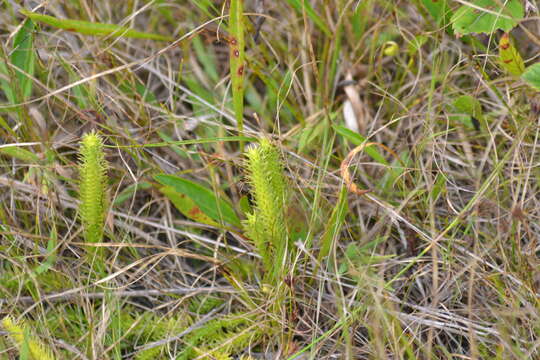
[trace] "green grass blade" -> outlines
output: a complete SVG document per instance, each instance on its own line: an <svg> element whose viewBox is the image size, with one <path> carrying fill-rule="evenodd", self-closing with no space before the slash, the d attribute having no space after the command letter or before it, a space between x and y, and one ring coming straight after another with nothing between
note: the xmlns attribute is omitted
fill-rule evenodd
<svg viewBox="0 0 540 360"><path fill-rule="evenodd" d="M348 140L352 142L353 144L358 146L368 141L366 138L361 135L350 130L343 126L333 126L336 132L344 137ZM388 166L389 164L383 155L374 147L366 147L364 150L367 155L377 162L383 165Z"/></svg>
<svg viewBox="0 0 540 360"><path fill-rule="evenodd" d="M35 154L28 150L22 148L18 146L14 145L15 146L0 147L0 155L3 155L21 160L30 164L35 164L39 163L39 157Z"/></svg>
<svg viewBox="0 0 540 360"><path fill-rule="evenodd" d="M33 20L39 22L58 28L68 31L76 32L84 35L101 36L122 37L144 39L163 41L173 41L172 37L157 34L140 32L121 26L115 24L97 23L79 20L67 19L59 19L51 16L35 13L21 8L20 12L24 15Z"/></svg>
<svg viewBox="0 0 540 360"><path fill-rule="evenodd" d="M33 48L33 33L35 26L32 20L27 20L17 33L14 39L14 49L11 59L12 64L23 71L16 71L16 74L23 101L31 95L33 82L29 76L33 76L35 67L35 52Z"/></svg>
<svg viewBox="0 0 540 360"><path fill-rule="evenodd" d="M233 136L229 137L214 137L197 139L185 140L171 141L155 143L144 144L138 145L125 145L127 146L115 145L111 147L118 148L144 148L163 147L173 145L186 145L203 144L219 142L233 142L237 141L242 142L253 141L257 141L257 138L241 136Z"/></svg>
<svg viewBox="0 0 540 360"><path fill-rule="evenodd" d="M332 245L334 241L338 236L343 224L345 220L346 215L348 211L347 195L347 191L346 187L342 187L341 191L340 191L338 203L336 205L333 210L324 234L321 239L321 249L319 253L318 258L319 264L325 258L327 257L330 252Z"/></svg>
<svg viewBox="0 0 540 360"><path fill-rule="evenodd" d="M8 61L17 69L13 72L4 62L0 62L0 77L0 86L6 97L11 104L22 102L31 95L33 82L31 78L33 76L35 68L35 53L33 47L33 33L35 26L34 22L28 18L14 37L13 46L13 50ZM9 75L14 73L15 79ZM8 80L4 79L5 76Z"/></svg>
<svg viewBox="0 0 540 360"><path fill-rule="evenodd" d="M310 3L304 0L286 0L297 12L301 13L305 12L308 17L313 21L316 26L328 36L332 36L332 33L322 18L317 14L313 8Z"/></svg>

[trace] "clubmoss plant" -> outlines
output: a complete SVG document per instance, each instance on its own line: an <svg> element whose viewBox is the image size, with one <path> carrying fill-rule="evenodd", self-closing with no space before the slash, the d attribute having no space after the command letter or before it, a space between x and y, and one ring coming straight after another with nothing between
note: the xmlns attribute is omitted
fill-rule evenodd
<svg viewBox="0 0 540 360"><path fill-rule="evenodd" d="M178 360L186 360L198 358L214 358L223 359L230 358L229 356L243 351L263 336L263 327L259 326L254 326L255 322L249 315L241 313L234 313L229 315L211 320L203 326L195 330L184 338L185 344L184 348L176 358Z"/></svg>
<svg viewBox="0 0 540 360"><path fill-rule="evenodd" d="M264 266L268 276L276 280L280 270L284 268L286 254L288 245L288 233L285 220L285 211L287 203L287 188L283 166L278 149L264 138L257 147L253 147L246 152L248 180L252 187L251 191L254 199L254 211L248 215L245 224L247 235L252 239L262 258Z"/></svg>
<svg viewBox="0 0 540 360"><path fill-rule="evenodd" d="M27 325L22 322L17 322L9 316L3 318L1 323L3 327L7 332L10 338L18 349L21 355L21 359L25 358L33 360L54 360L52 353L48 347L44 344L34 335L30 331ZM26 357L21 354L27 353Z"/></svg>
<svg viewBox="0 0 540 360"><path fill-rule="evenodd" d="M107 179L106 174L107 164L104 156L102 139L97 133L92 132L83 136L81 143L80 154L80 163L79 165L80 177L79 197L81 202L79 211L84 230L85 241L89 243L97 243L102 241L104 224L107 206L106 198L106 194ZM95 249L90 254L95 255L102 252Z"/></svg>

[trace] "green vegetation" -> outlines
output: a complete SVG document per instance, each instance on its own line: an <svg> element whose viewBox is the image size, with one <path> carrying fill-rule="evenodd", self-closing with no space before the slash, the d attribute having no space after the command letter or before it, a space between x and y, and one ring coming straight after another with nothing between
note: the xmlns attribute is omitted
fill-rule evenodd
<svg viewBox="0 0 540 360"><path fill-rule="evenodd" d="M106 201L106 194L107 180L106 171L107 165L104 156L102 139L95 133L84 134L81 142L79 172L80 182L79 186L80 210L81 221L84 228L84 237L87 242L93 243L97 243L102 241L107 206Z"/></svg>
<svg viewBox="0 0 540 360"><path fill-rule="evenodd" d="M175 0L100 2L77 1L46 2L31 10L14 1L0 1L0 359L86 359L90 360L153 359L501 359L540 359L540 168L540 62L539 11L530 0L307 1Z"/></svg>
<svg viewBox="0 0 540 360"><path fill-rule="evenodd" d="M54 359L45 345L42 344L38 339L31 335L27 325L18 324L9 316L5 316L2 321L2 326L7 332L9 336L17 347L21 357L33 360L52 360Z"/></svg>
<svg viewBox="0 0 540 360"><path fill-rule="evenodd" d="M292 267L287 259L293 252L288 242L289 238L285 220L285 209L288 204L287 197L287 187L283 172L283 166L277 149L266 140L262 140L260 146L247 150L247 163L248 179L252 189L252 195L255 207L253 213L248 213L245 225L248 237L253 240L255 246L262 258L265 269L270 275L274 282L279 278L283 278L284 274Z"/></svg>

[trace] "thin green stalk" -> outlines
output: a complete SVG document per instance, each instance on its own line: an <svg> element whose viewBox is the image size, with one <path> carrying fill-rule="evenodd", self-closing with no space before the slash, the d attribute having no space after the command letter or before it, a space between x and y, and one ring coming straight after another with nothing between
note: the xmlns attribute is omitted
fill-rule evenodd
<svg viewBox="0 0 540 360"><path fill-rule="evenodd" d="M61 29L72 32L76 32L84 35L99 36L124 37L129 38L147 39L161 41L173 41L172 37L157 34L140 32L129 28L114 24L98 23L72 19L61 19L50 16L32 12L21 8L20 12L24 15L33 20L39 22Z"/></svg>
<svg viewBox="0 0 540 360"><path fill-rule="evenodd" d="M231 0L230 9L230 31L231 35L230 44L230 70L232 86L233 107L237 123L237 128L240 136L243 132L243 121L244 99L245 45L243 15L243 0ZM241 152L243 152L244 144L241 140L240 145Z"/></svg>

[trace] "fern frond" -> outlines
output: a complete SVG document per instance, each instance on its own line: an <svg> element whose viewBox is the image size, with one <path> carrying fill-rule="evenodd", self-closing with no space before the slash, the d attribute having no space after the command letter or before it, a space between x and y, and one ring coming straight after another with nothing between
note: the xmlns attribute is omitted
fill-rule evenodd
<svg viewBox="0 0 540 360"><path fill-rule="evenodd" d="M41 343L37 337L30 333L28 326L21 322L16 322L9 316L7 316L2 319L2 325L9 335L14 344L18 347L19 351L26 346L29 354L31 360L54 360L52 353L45 344Z"/></svg>

